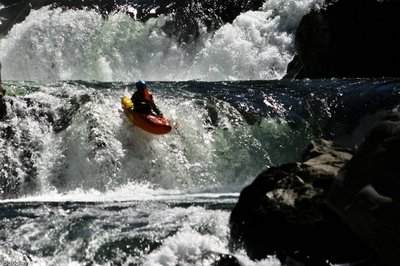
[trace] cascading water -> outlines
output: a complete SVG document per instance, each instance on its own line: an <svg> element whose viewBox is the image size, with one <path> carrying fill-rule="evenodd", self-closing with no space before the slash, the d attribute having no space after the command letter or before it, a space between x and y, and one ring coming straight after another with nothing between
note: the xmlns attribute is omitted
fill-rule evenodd
<svg viewBox="0 0 400 266"><path fill-rule="evenodd" d="M400 81L396 79L350 79L279 81L293 55L293 35L302 16L323 2L269 0L260 10L243 12L231 23L225 24L212 33L200 27L201 33L195 43L185 43L164 32L164 25L174 17L166 14L141 23L122 12L113 12L105 16L92 9L66 9L46 6L32 10L28 16L0 39L0 58L6 96L7 113L0 123L0 264L23 263L30 265L211 265L226 254L234 255L242 265L281 265L275 257L252 262L242 250L232 250L229 245L229 215L242 189L267 167L297 160L305 146L315 137L328 137L348 147L356 148L361 138L384 111L398 109ZM176 128L168 135L152 136L131 125L120 108L121 96L131 95L136 79L145 79L164 115L176 123Z"/></svg>
<svg viewBox="0 0 400 266"><path fill-rule="evenodd" d="M293 35L301 17L321 1L274 1L266 2L261 11L251 11L241 14L230 24L226 24L213 33L208 33L204 30L196 43L180 43L163 33L163 25L172 18L165 15L151 19L144 23L134 20L122 11L109 14L106 18L91 10L64 10L57 8L44 7L37 10L32 10L30 15L21 23L13 27L7 36L0 40L0 60L3 64L3 79L16 80L88 80L111 81L133 81L139 78L147 80L242 80L274 79L283 77L287 65L293 56Z"/></svg>
<svg viewBox="0 0 400 266"><path fill-rule="evenodd" d="M153 88L158 95L160 107L171 120L176 121L177 125L173 133L162 137L153 137L137 129L133 129L119 106L119 97L127 93L126 88L134 86L132 84L98 83L96 87L83 85L79 82L69 83L62 82L49 85L40 82L36 88L29 87L17 97L9 97L13 100L9 109L14 116L10 115L9 122L4 124L4 132L13 132L3 136L3 160L8 162L9 168L3 169L3 175L10 183L5 187L7 191L15 188L23 194L44 193L54 190L62 192L78 189L108 191L131 182L147 182L164 189L174 189L190 192L218 191L223 192L239 191L248 178L253 177L264 168L272 163L277 163L296 157L289 154L278 156L270 152L277 149L269 138L274 134L277 139L296 137L293 148L300 148L305 145L306 133L299 134L283 119L287 112L282 106L282 114L265 119L259 117L261 110L255 110L254 118L245 119L235 105L240 104L242 109L260 108L257 102L252 103L245 96L244 91L237 95L237 99L224 100L217 88L213 89L216 94L199 92L204 88L212 88L212 85L197 83L156 83ZM18 89L19 83L10 84L9 95ZM200 91L187 90L200 87Z"/></svg>
<svg viewBox="0 0 400 266"><path fill-rule="evenodd" d="M223 254L234 254L243 265L278 265L276 259L272 258L256 262L250 260L239 250L229 250L228 213L237 200L238 192L266 167L296 160L310 139L319 136L328 136L350 146L356 146L359 135L363 135L384 110L398 109L400 81L393 79L371 80L264 81L230 82L149 82L156 100L166 116L179 124L172 133L164 136L151 136L132 126L121 111L119 104L120 97L128 93L133 83L71 82L5 82L8 89L7 118L0 122L1 196L1 223L4 232L1 239L0 260L5 263L20 262L36 265L98 264L171 265L210 265Z"/></svg>

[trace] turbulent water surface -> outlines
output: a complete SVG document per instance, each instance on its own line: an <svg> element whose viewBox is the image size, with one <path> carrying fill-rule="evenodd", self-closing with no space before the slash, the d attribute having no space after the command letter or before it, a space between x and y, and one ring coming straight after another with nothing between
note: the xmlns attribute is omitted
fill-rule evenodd
<svg viewBox="0 0 400 266"><path fill-rule="evenodd" d="M229 243L229 215L242 189L267 167L297 160L310 140L317 137L332 139L349 148L356 149L372 125L386 111L399 110L400 80L395 78L284 81L280 79L293 55L293 33L302 16L322 1L276 1L266 1L260 10L241 13L232 23L224 24L214 32L204 31L194 44L182 43L163 32L163 26L171 17L162 15L142 23L120 11L104 16L91 9L69 9L42 7L34 10L21 22L15 25L0 40L0 56L3 84L7 91L7 114L0 122L0 265L88 265L211 265L223 254L233 254L242 265L281 265L274 256L261 261L251 261L242 250L234 250ZM175 126L170 135L152 136L131 125L121 110L120 101L122 96L132 94L136 79L146 79L159 107Z"/></svg>

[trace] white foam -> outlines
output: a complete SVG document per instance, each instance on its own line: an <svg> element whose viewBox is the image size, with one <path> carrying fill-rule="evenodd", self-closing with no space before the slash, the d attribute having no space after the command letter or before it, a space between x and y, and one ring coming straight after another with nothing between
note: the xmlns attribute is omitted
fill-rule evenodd
<svg viewBox="0 0 400 266"><path fill-rule="evenodd" d="M270 164L284 162L292 153L290 148L302 146L292 142L307 140L306 133L293 130L284 119L275 118L263 119L257 124L251 125L245 122L238 110L226 102L215 99L211 102L192 95L182 95L177 91L173 98L163 97L155 89L153 93L158 105L166 117L179 121L179 127L167 135L153 136L133 127L116 105L120 100L123 90L102 91L94 90L65 83L54 88L44 86L36 92L29 95L31 99L42 103L42 112L57 114L60 107L71 108L70 103L64 97L78 98L85 94L93 100L80 106L67 128L58 133L52 132L52 122L39 121L28 113L22 122L15 117L16 137L28 128L34 135L34 139L40 140L40 145L32 158L32 168L37 169L36 184L35 190L27 187L23 192L31 195L22 200L61 201L65 200L90 201L118 201L141 200L175 197L181 194L212 193L219 195L227 193L237 193L255 176ZM15 161L15 169L20 172L15 178L22 178L26 173L18 159L26 143L16 148L0 140L2 155ZM265 95L265 103L285 115L285 109L270 96ZM15 112L26 112L25 101L15 98ZM215 122L209 121L208 107L214 109ZM287 152L274 152L283 149L278 143L287 143Z"/></svg>
<svg viewBox="0 0 400 266"><path fill-rule="evenodd" d="M222 227L228 228L228 219L227 215L210 213L210 212L197 211L203 216L204 225L213 229L213 219L219 216L218 223L218 227L214 231L223 230L224 235L220 232L219 234L204 234L195 229L201 227L201 222L194 223L190 222L182 227L177 233L163 241L162 246L148 255L143 264L147 266L184 265L195 265L204 266L213 265L219 255L229 254L228 239L229 229L224 230ZM281 264L277 258L271 257L261 260L254 261L250 260L243 250L237 250L233 255L236 257L241 265L252 266L280 266Z"/></svg>
<svg viewBox="0 0 400 266"><path fill-rule="evenodd" d="M217 237L209 235L202 235L195 231L189 228L183 228L180 232L169 238L164 241L162 248L150 254L144 263L143 266L174 265L189 265L195 263L191 265L211 265L213 261L209 261L207 258L202 260L203 253L209 251L220 253L227 253L227 251L223 244Z"/></svg>
<svg viewBox="0 0 400 266"><path fill-rule="evenodd" d="M44 7L38 10L32 10L29 16L22 23L15 25L7 36L0 40L0 60L3 64L3 80L69 80L132 81L139 79L154 80L233 80L278 79L285 74L287 65L293 57L293 40L295 30L302 16L323 1L321 0L308 0L298 1L272 0L266 2L261 10L242 13L232 23L223 26L213 34L208 34L203 28L197 44L181 46L174 40L168 37L162 30L168 17L160 16L143 23L134 20L123 12L112 13L106 18L91 10L71 10L51 9ZM125 12L133 9L124 6Z"/></svg>
<svg viewBox="0 0 400 266"><path fill-rule="evenodd" d="M230 24L225 25L215 33L213 37L207 40L205 46L196 57L196 61L193 72L198 72L201 79L212 80L217 80L278 79L284 75L288 64L291 60L294 54L294 48L293 43L295 31L302 17L310 11L312 7L316 8L321 1L310 0L298 1L289 1L275 0L266 2L261 11L249 11L241 14Z"/></svg>

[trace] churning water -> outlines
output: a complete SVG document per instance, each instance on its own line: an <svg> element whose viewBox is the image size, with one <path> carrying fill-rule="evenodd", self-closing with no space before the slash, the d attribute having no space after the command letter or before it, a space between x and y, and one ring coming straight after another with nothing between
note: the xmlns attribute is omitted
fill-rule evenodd
<svg viewBox="0 0 400 266"><path fill-rule="evenodd" d="M293 55L293 34L302 16L320 1L273 1L266 2L260 10L242 13L232 22L211 33L204 30L196 43L181 43L167 36L162 29L169 16L162 16L143 22L136 21L122 12L114 12L105 17L90 9L78 10L44 7L32 11L24 21L14 26L0 41L0 57L4 86L7 90L7 114L0 122L0 264L18 263L32 265L212 265L221 255L232 254L244 265L281 265L274 257L259 261L251 261L242 250L232 250L229 244L229 215L242 189L267 167L297 160L311 139L318 137L333 139L346 147L356 148L364 135L384 111L398 109L400 86L399 79L350 79L279 81ZM152 136L131 125L121 110L120 101L122 96L131 94L137 79L149 80L149 87L164 114L177 125L169 135Z"/></svg>

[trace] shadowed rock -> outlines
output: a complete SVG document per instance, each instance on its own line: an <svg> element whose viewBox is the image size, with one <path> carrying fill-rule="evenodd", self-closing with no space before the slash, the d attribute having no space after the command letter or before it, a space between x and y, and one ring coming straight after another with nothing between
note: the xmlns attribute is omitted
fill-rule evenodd
<svg viewBox="0 0 400 266"><path fill-rule="evenodd" d="M399 265L400 259L400 165L400 113L394 113L387 116L373 128L358 152L346 166L338 177L329 194L328 202L333 209L338 212L351 227L379 256L385 265Z"/></svg>
<svg viewBox="0 0 400 266"><path fill-rule="evenodd" d="M4 99L6 92L6 90L2 87L1 70L1 62L0 65L0 119L4 117L6 114L6 105Z"/></svg>
<svg viewBox="0 0 400 266"><path fill-rule="evenodd" d="M239 266L241 265L237 259L233 256L228 254L219 254L215 260L213 264L210 265L215 266Z"/></svg>
<svg viewBox="0 0 400 266"><path fill-rule="evenodd" d="M231 235L234 245L243 246L251 259L261 259L275 254L284 264L292 259L308 265L331 265L327 263L356 262L362 260L368 260L370 256L369 250L358 237L350 229L337 214L330 210L325 203L325 196L340 168L349 161L352 155L349 151L340 147L329 141L320 139L312 142L303 155L302 162L286 164L278 167L272 167L260 174L253 183L242 191L238 202L232 211L230 219Z"/></svg>
<svg viewBox="0 0 400 266"><path fill-rule="evenodd" d="M295 42L296 50L298 55L288 67L287 77L308 78L354 77L395 77L400 76L398 45L397 37L400 33L398 25L398 15L400 11L400 0L379 1L375 0L340 0L338 1L331 1L327 8L319 12L314 11L304 16L297 30Z"/></svg>

